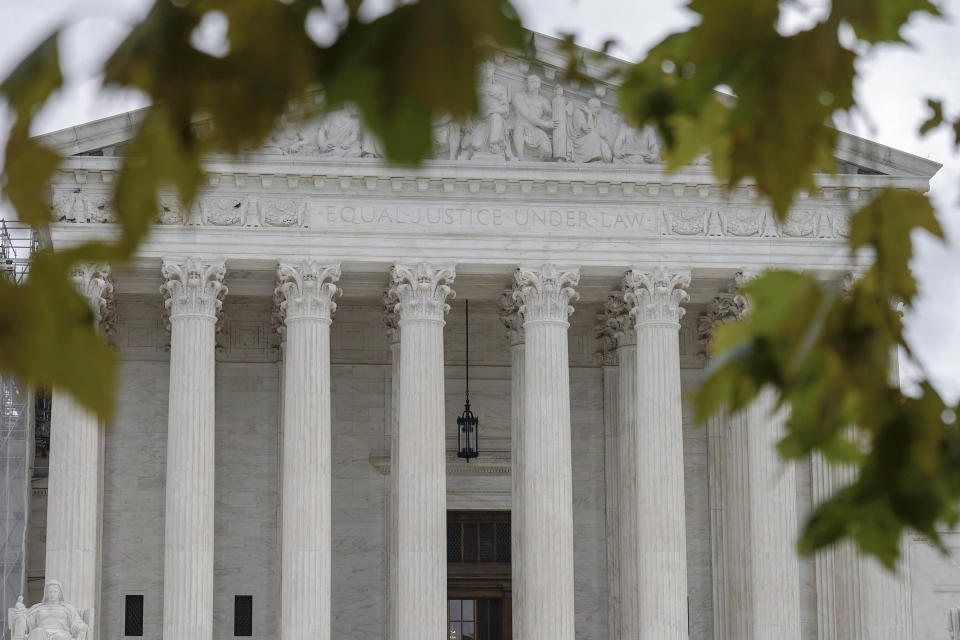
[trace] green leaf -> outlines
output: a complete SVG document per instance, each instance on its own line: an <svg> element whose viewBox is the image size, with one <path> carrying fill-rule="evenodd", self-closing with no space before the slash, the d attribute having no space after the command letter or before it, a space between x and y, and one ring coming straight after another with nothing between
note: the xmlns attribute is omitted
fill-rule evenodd
<svg viewBox="0 0 960 640"><path fill-rule="evenodd" d="M115 381L115 354L93 325L94 317L86 301L74 288L68 274L68 257L50 253L35 256L28 280L19 286L4 278L0 278L0 308L5 310L0 316L0 369L15 375L24 383L32 386L55 387L67 391L83 406L107 419L113 414Z"/></svg>
<svg viewBox="0 0 960 640"><path fill-rule="evenodd" d="M33 116L62 83L57 42L59 33L55 32L43 42L20 63L0 85L0 93L7 99L16 117L6 146L3 185L3 193L16 211L19 219L35 227L45 226L50 221L50 209L46 197L46 190L52 176L61 159L58 153L42 146L29 137Z"/></svg>
<svg viewBox="0 0 960 640"><path fill-rule="evenodd" d="M47 196L47 189L54 172L59 165L62 159L58 153L37 143L18 127L12 131L6 147L6 156L4 174L3 193L16 211L18 219L37 228L44 226L50 221L51 211Z"/></svg>
<svg viewBox="0 0 960 640"><path fill-rule="evenodd" d="M59 32L54 32L25 58L0 85L0 93L7 99L17 118L19 127L27 123L45 102L50 95L62 85L62 76L60 70L58 44Z"/></svg>
<svg viewBox="0 0 960 640"><path fill-rule="evenodd" d="M832 170L836 130L831 126L833 113L853 106L854 53L839 45L836 23L825 22L791 36L781 36L775 28L778 13L777 2L730 2L692 2L691 8L703 14L700 24L687 32L670 36L652 49L645 60L630 68L621 91L621 107L637 125L649 123L656 125L664 141L669 169L675 170L700 153L711 151L715 174L732 187L747 179L754 181L761 195L770 199L778 218L784 219L796 191L813 188L815 172ZM724 84L736 95L734 99L718 96L716 89ZM739 13L736 22L728 18L733 7Z"/></svg>
<svg viewBox="0 0 960 640"><path fill-rule="evenodd" d="M840 19L850 24L859 38L870 43L886 42L900 42L904 41L900 34L901 29L914 13L926 13L933 16L940 16L938 8L928 0L835 0L833 4L833 13Z"/></svg>
<svg viewBox="0 0 960 640"><path fill-rule="evenodd" d="M488 45L494 43L519 49L525 48L524 33L509 2L502 0L421 0L404 6L370 23L351 21L337 42L318 56L318 74L324 85L326 99L330 107L350 102L357 106L365 122L382 144L386 157L397 162L416 163L429 155L432 147L431 133L434 118L446 114L456 118L466 117L477 109L476 70L489 53Z"/></svg>
<svg viewBox="0 0 960 640"><path fill-rule="evenodd" d="M927 104L933 113L921 126L918 133L922 136L926 134L931 130L939 126L943 121L943 116L942 103L940 100L928 99Z"/></svg>
<svg viewBox="0 0 960 640"><path fill-rule="evenodd" d="M125 146L126 159L119 172L114 191L114 207L124 232L122 243L127 255L131 255L136 246L149 230L149 226L157 214L158 191L161 187L172 185L177 188L181 200L187 208L192 203L204 174L200 165L202 151L197 141L188 135L182 135L182 127L178 128L175 119L163 105L156 105L150 110L133 139Z"/></svg>
<svg viewBox="0 0 960 640"><path fill-rule="evenodd" d="M916 192L887 188L882 191L867 205L854 214L851 224L849 242L853 251L866 247L872 247L876 253L876 259L870 271L868 282L889 299L897 296L909 305L916 291L916 282L908 266L913 254L911 232L915 228L924 229L939 238L943 238L943 232L935 216L932 205L926 196Z"/></svg>

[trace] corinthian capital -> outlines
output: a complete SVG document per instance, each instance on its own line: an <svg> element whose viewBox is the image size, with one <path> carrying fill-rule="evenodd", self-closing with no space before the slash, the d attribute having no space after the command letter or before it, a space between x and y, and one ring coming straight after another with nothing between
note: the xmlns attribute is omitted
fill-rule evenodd
<svg viewBox="0 0 960 640"><path fill-rule="evenodd" d="M575 268L562 270L551 264L546 264L538 268L519 267L515 273L515 289L512 297L520 303L520 311L525 325L534 322L559 322L566 323L569 315L573 313L573 308L570 303L580 298L574 288L579 282L579 270Z"/></svg>
<svg viewBox="0 0 960 640"><path fill-rule="evenodd" d="M160 290L167 298L164 305L171 318L190 315L205 316L216 319L222 307L222 298L228 291L222 282L225 272L225 264L223 260L209 261L195 256L183 259L164 259L162 265L162 274L165 280Z"/></svg>
<svg viewBox="0 0 960 640"><path fill-rule="evenodd" d="M396 307L399 303L399 299L397 298L395 289L391 288L384 292L383 297L384 308L382 320L387 330L388 335L391 345L400 341L400 337L399 314Z"/></svg>
<svg viewBox="0 0 960 640"><path fill-rule="evenodd" d="M681 306L689 297L684 288L690 285L690 272L686 270L673 271L658 265L651 271L630 270L624 278L624 301L632 307L630 313L635 319L636 326L649 323L663 323L678 324L686 311Z"/></svg>
<svg viewBox="0 0 960 640"><path fill-rule="evenodd" d="M452 299L455 294L450 286L456 277L453 265L436 265L428 263L418 263L414 265L396 264L391 271L391 286L388 294L396 297L398 302L395 308L399 313L401 323L408 320L423 320L442 321L444 314L449 311L449 305L445 302L448 298Z"/></svg>
<svg viewBox="0 0 960 640"><path fill-rule="evenodd" d="M114 306L114 287L110 278L110 266L106 264L80 264L73 267L72 279L78 291L87 299L93 313L94 325L107 336L113 333L115 319Z"/></svg>
<svg viewBox="0 0 960 640"><path fill-rule="evenodd" d="M523 327L523 319L520 313L519 305L515 299L513 290L508 290L503 293L500 300L500 318L504 325L511 346L523 344L525 339Z"/></svg>
<svg viewBox="0 0 960 640"><path fill-rule="evenodd" d="M697 330L698 338L702 346L700 357L706 357L709 346L717 327L722 324L740 320L747 311L749 306L747 298L739 292L740 288L756 275L753 271L742 270L737 272L727 285L726 289L710 300L705 307L704 312L698 317Z"/></svg>
<svg viewBox="0 0 960 640"><path fill-rule="evenodd" d="M278 303L278 309L285 323L298 319L313 318L329 323L336 308L333 298L341 292L335 283L339 280L341 273L340 264L322 264L314 260L304 260L297 263L280 263L277 271L278 283L275 289L275 298Z"/></svg>
<svg viewBox="0 0 960 640"><path fill-rule="evenodd" d="M636 344L636 336L630 314L630 307L627 303L622 292L616 292L608 296L603 308L603 313L597 318L602 320L602 326L598 325L597 329L599 334L608 336L613 342L613 348L633 346Z"/></svg>

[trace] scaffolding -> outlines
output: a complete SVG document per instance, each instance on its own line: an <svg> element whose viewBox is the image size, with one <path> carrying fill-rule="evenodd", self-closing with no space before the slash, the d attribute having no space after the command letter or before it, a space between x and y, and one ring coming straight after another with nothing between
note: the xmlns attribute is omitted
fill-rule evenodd
<svg viewBox="0 0 960 640"><path fill-rule="evenodd" d="M0 372L0 543L0 632L0 638L8 640L7 610L16 603L18 596L26 593L26 565L34 449L33 394L13 377ZM30 257L37 247L37 236L31 228L20 223L0 220L0 277L16 282L24 281L28 270Z"/></svg>

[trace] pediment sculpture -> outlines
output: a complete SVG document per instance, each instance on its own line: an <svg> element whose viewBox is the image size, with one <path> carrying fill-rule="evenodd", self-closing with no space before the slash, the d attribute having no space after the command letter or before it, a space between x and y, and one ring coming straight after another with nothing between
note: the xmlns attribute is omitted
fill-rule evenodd
<svg viewBox="0 0 960 640"><path fill-rule="evenodd" d="M23 603L23 595L19 597L16 605L8 611L8 623L12 640L86 640L91 623L92 611L88 609L81 611L65 601L62 584L58 581L51 579L46 582L42 601L28 608Z"/></svg>
<svg viewBox="0 0 960 640"><path fill-rule="evenodd" d="M478 90L478 114L463 123L447 117L436 120L433 132L434 158L449 160L555 162L621 164L661 164L660 145L652 127L637 129L629 125L621 115L605 105L599 98L566 89L557 81L546 89L540 76L530 73L511 80L498 78L496 65L490 60L481 66ZM355 107L348 105L313 121L297 123L285 117L277 130L257 153L339 159L380 158L384 156L381 145L364 127Z"/></svg>

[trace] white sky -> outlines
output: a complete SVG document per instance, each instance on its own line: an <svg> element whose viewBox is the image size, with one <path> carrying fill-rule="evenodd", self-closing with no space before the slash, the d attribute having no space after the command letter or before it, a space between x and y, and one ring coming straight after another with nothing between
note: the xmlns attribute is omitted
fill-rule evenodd
<svg viewBox="0 0 960 640"><path fill-rule="evenodd" d="M960 45L960 0L942 0L947 20L913 19L902 33L912 46L880 46L860 64L857 97L863 110L848 122L839 123L844 130L944 164L932 183L932 194L947 235L946 245L927 237L915 238L918 252L914 267L922 291L907 319L907 337L923 368L950 402L960 397L960 159L946 132L920 139L915 132L928 113L924 103L929 95L946 99L948 114L960 114ZM153 0L0 0L0 77L4 77L23 55L60 24L68 27L61 41L62 61L68 85L39 116L36 133L52 131L146 105L144 98L135 92L99 92L95 70L136 21L145 14ZM596 49L609 36L621 43L613 52L621 58L636 59L666 34L690 25L693 17L679 0L514 0L527 27L546 34L577 33L579 43ZM10 113L0 106L0 129L5 131ZM803 6L822 7L825 0L811 0ZM803 24L803 16L795 16L790 25ZM385 0L366 0L378 6Z"/></svg>

